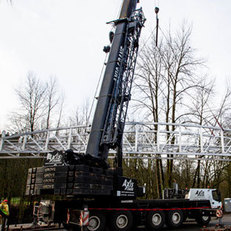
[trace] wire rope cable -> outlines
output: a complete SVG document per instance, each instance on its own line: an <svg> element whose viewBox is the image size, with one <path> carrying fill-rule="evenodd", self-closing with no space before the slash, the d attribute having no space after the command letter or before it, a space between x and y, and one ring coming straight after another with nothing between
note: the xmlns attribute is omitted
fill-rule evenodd
<svg viewBox="0 0 231 231"><path fill-rule="evenodd" d="M91 117L92 112L94 105L96 97L98 93L100 83L101 83L103 72L105 68L105 64L108 56L108 53L106 53L102 68L101 69L100 76L98 80L94 95L94 97L93 97L89 113L87 117L86 125L89 125L89 121Z"/></svg>

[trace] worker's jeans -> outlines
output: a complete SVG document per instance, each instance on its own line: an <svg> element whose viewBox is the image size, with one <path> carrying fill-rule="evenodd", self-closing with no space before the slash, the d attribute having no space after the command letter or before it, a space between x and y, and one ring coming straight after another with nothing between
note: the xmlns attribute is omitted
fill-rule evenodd
<svg viewBox="0 0 231 231"><path fill-rule="evenodd" d="M7 225L8 221L8 216L7 216L1 211L0 210L0 214L2 217L2 222L1 231L4 231L8 229L6 228L8 224Z"/></svg>

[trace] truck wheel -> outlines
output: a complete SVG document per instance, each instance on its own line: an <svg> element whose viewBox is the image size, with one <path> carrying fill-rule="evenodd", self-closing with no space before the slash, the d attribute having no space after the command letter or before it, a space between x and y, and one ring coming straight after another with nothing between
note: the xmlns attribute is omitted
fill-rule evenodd
<svg viewBox="0 0 231 231"><path fill-rule="evenodd" d="M180 210L172 210L174 211L169 211L167 215L167 220L166 224L171 227L175 227L174 228L181 226L183 222L184 217L183 216L183 212Z"/></svg>
<svg viewBox="0 0 231 231"><path fill-rule="evenodd" d="M106 219L104 215L105 214L99 213L91 213L89 219L89 224L87 228L90 231L103 231L105 228L106 223Z"/></svg>
<svg viewBox="0 0 231 231"><path fill-rule="evenodd" d="M163 212L161 211L150 211L147 216L146 224L146 228L149 230L162 230L160 229L164 226L165 220L165 216Z"/></svg>
<svg viewBox="0 0 231 231"><path fill-rule="evenodd" d="M114 231L127 231L131 230L131 229L133 225L133 217L131 212L129 211L120 211L122 212L117 212L112 215L111 222L111 230Z"/></svg>
<svg viewBox="0 0 231 231"><path fill-rule="evenodd" d="M210 223L211 219L211 217L209 216L204 216L200 215L202 216L197 216L196 219L197 224L202 226L207 225Z"/></svg>

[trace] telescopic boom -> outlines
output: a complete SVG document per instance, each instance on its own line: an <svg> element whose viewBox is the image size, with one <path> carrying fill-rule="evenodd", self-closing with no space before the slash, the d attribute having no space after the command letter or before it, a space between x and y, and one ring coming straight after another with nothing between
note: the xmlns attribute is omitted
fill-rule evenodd
<svg viewBox="0 0 231 231"><path fill-rule="evenodd" d="M106 160L108 157L108 152L110 148L117 149L117 157L119 168L122 163L122 139L127 111L129 101L131 97L131 89L138 50L138 46L141 29L143 26L145 20L141 9L136 10L136 7L138 0L124 0L119 19L114 21L116 28L111 47L109 56L106 67L94 116L86 153L92 156Z"/></svg>

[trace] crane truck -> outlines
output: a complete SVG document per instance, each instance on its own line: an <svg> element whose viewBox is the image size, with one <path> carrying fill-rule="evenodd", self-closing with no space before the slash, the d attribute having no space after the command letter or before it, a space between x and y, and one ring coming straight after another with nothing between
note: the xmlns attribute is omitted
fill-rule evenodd
<svg viewBox="0 0 231 231"><path fill-rule="evenodd" d="M161 230L163 226L179 227L186 218L194 218L198 223L203 225L208 224L215 209L221 205L219 198L215 197L217 191L213 189L191 189L185 197L177 198L168 196L164 199L143 200L139 198L145 194L145 187L137 185L137 180L123 176L122 162L123 158L122 149L122 141L128 107L131 96L131 90L139 45L139 39L145 19L142 8L137 9L138 0L124 0L122 6L119 18L113 22L115 26L115 32L110 34L111 46L104 49L109 54L92 124L87 146L86 153L80 154L72 150L56 151L47 155L47 160L43 167L29 168L26 190L26 195L39 198L44 206L50 207L50 212L44 213L44 218L50 219L54 222L63 223L68 229L72 226L85 226L90 231L102 231L109 226L111 231L129 231L136 225L144 224L147 230ZM108 154L111 149L117 150L112 168L108 163ZM52 197L53 201L45 200Z"/></svg>

